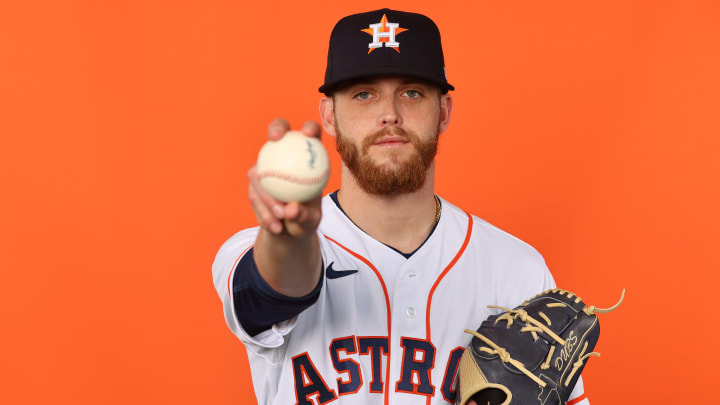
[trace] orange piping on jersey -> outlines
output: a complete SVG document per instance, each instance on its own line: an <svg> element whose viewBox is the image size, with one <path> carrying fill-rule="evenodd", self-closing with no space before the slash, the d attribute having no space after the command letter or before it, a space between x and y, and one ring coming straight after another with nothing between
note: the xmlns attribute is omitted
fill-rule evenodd
<svg viewBox="0 0 720 405"><path fill-rule="evenodd" d="M389 405L390 367L391 351L391 311L389 301L389 295L383 279L376 267L368 260L359 254L354 252L328 236L326 234L324 237L337 245L346 251L366 264L367 266L371 268L378 278L381 284L385 296L387 315L387 324L388 344L387 361L385 381L383 385L384 393L384 404Z"/></svg>
<svg viewBox="0 0 720 405"><path fill-rule="evenodd" d="M473 221L472 217L469 213L465 212L468 217L468 226L465 239L462 245L456 255L443 271L438 278L432 287L429 293L426 314L426 338L429 342L431 339L430 312L433 294L435 290L441 281L463 254L469 242L472 233Z"/></svg>
<svg viewBox="0 0 720 405"><path fill-rule="evenodd" d="M254 246L254 244L253 244L249 246L248 246L239 256L234 263L230 273L229 272L228 281L228 289L229 297L233 298L232 297L232 291L231 284L232 276L236 268L238 263L248 250Z"/></svg>
<svg viewBox="0 0 720 405"><path fill-rule="evenodd" d="M578 403L586 399L587 399L587 394L583 393L582 395L568 402L567 405L573 405Z"/></svg>
<svg viewBox="0 0 720 405"><path fill-rule="evenodd" d="M465 239L462 245L456 255L443 271L438 278L432 287L429 293L426 314L426 340L431 341L430 311L431 307L432 299L435 290L441 281L463 254L469 242L472 233L473 221L472 216L466 210L465 212L468 217L468 226ZM428 405L431 403L431 398L428 396L426 403Z"/></svg>

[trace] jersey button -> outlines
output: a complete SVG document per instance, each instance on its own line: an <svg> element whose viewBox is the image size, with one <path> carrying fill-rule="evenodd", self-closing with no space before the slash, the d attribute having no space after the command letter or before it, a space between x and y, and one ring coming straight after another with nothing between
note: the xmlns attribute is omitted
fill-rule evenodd
<svg viewBox="0 0 720 405"><path fill-rule="evenodd" d="M412 279L416 277L417 275L417 274L413 272L409 272L407 276L408 279Z"/></svg>
<svg viewBox="0 0 720 405"><path fill-rule="evenodd" d="M409 318L414 318L416 313L414 307L408 307L405 312L406 316Z"/></svg>

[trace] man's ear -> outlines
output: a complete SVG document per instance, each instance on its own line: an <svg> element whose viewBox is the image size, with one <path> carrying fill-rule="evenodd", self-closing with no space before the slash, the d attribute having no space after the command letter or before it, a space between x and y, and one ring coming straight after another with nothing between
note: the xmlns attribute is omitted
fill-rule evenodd
<svg viewBox="0 0 720 405"><path fill-rule="evenodd" d="M335 119L334 112L334 100L330 97L326 96L321 99L319 105L320 121L326 133L332 137L336 137Z"/></svg>
<svg viewBox="0 0 720 405"><path fill-rule="evenodd" d="M442 133L448 128L450 121L451 114L453 109L453 100L452 96L448 93L445 94L440 97L440 105L439 124L438 128L440 133Z"/></svg>

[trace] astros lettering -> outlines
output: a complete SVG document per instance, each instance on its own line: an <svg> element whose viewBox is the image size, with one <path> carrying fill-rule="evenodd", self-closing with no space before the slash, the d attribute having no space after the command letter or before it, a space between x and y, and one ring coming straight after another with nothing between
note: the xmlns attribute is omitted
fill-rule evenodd
<svg viewBox="0 0 720 405"><path fill-rule="evenodd" d="M339 396L356 394L362 389L370 393L382 393L385 389L385 377L381 367L383 360L387 361L388 349L388 337L369 337L349 336L333 340L328 349L333 364L334 372L324 376L314 365L313 360L307 352L293 357L292 361L297 405L310 405L314 403L311 397L316 396L319 403L323 404L335 400ZM401 378L396 382L394 390L423 396L432 396L435 392L430 371L435 367L435 346L430 342L424 340L402 337L400 342L403 349ZM455 395L453 384L459 360L464 349L459 347L449 353L446 370L441 383L444 398L449 402L454 401ZM372 374L363 378L358 356L369 356ZM370 377L369 384L363 384Z"/></svg>

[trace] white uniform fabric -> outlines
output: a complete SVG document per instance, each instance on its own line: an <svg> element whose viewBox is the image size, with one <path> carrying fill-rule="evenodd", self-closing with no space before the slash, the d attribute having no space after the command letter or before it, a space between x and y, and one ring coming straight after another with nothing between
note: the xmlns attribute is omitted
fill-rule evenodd
<svg viewBox="0 0 720 405"><path fill-rule="evenodd" d="M325 272L318 301L294 318L274 325L271 329L252 337L245 332L237 319L232 300L232 275L239 260L254 243L258 228L243 230L232 237L220 248L213 266L214 285L223 303L226 321L231 330L246 346L258 404L323 404L333 402L344 404L443 404L452 403L457 360L471 338L463 329L476 329L484 319L495 312L486 305L514 307L526 299L556 285L542 257L534 248L505 232L443 200L441 217L434 232L409 259L360 230L327 195L322 201L323 217L318 230ZM577 398L583 395L581 379L571 397ZM353 273L341 273L349 270L359 270Z"/></svg>

